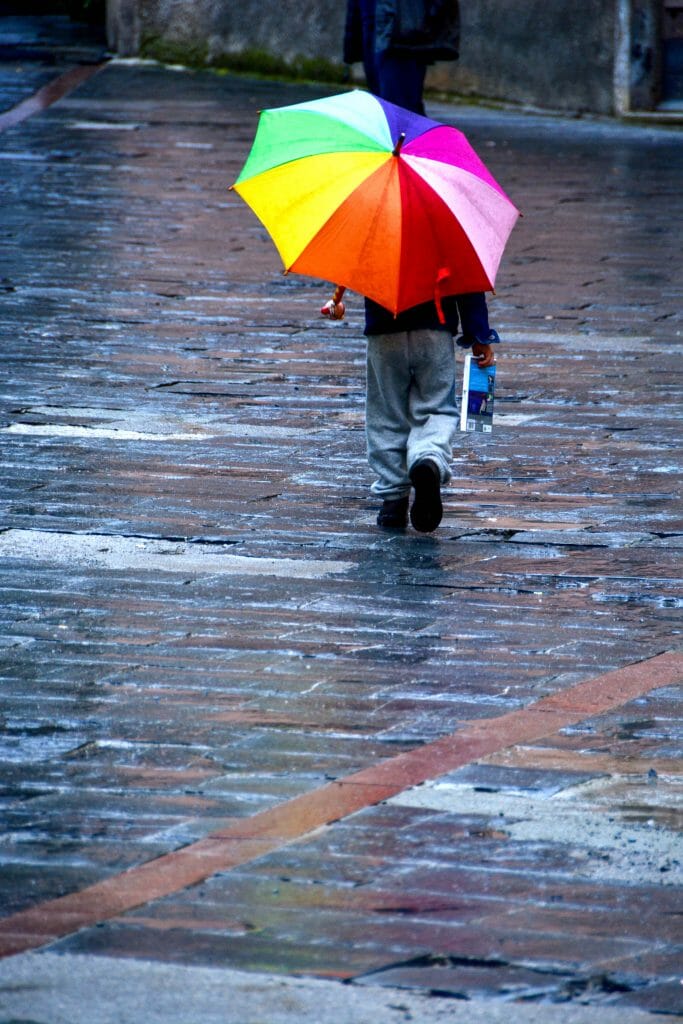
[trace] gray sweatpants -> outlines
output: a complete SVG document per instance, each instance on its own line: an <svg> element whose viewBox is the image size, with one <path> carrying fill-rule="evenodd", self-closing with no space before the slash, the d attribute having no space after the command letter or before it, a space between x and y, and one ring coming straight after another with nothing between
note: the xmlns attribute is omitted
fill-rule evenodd
<svg viewBox="0 0 683 1024"><path fill-rule="evenodd" d="M411 487L409 472L416 461L429 456L440 468L442 484L451 478L452 440L458 426L459 409L456 400L454 338L446 331L425 329L367 337L367 358L366 434L369 464L378 477L371 487L372 492L383 499L394 499L408 495Z"/></svg>

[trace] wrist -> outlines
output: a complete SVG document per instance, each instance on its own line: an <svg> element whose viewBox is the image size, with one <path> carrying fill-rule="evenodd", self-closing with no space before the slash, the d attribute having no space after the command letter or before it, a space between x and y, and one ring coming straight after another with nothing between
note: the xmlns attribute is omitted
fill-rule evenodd
<svg viewBox="0 0 683 1024"><path fill-rule="evenodd" d="M471 349L473 345L489 345L501 343L498 333L494 330L490 330L489 334L484 337L473 334L469 334L465 333L456 339L456 344L460 347L466 349Z"/></svg>

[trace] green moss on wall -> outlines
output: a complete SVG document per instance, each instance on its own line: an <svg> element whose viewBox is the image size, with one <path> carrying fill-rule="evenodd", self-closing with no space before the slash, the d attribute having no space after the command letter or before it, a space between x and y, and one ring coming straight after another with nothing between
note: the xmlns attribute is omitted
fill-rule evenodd
<svg viewBox="0 0 683 1024"><path fill-rule="evenodd" d="M208 51L206 45L200 45L169 41L160 37L145 37L141 40L140 49L140 56L158 61L165 64L181 64L188 67L198 68L207 66Z"/></svg>
<svg viewBox="0 0 683 1024"><path fill-rule="evenodd" d="M148 37L141 40L140 55L167 64L180 64L193 68L208 68L246 73L259 76L334 83L341 83L347 80L347 71L344 65L321 58L308 58L300 55L289 61L263 50L249 49L234 53L222 53L209 60L207 47L203 45L170 41L159 37Z"/></svg>

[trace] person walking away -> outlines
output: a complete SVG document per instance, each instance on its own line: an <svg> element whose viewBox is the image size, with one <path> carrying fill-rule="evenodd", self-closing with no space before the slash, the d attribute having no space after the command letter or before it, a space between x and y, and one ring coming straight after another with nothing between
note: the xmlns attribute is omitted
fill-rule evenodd
<svg viewBox="0 0 683 1024"><path fill-rule="evenodd" d="M396 316L366 297L365 302L365 333L368 339L367 356L366 434L369 464L377 476L370 490L383 500L376 523L384 529L403 529L407 526L410 492L416 492L409 519L416 530L428 533L436 529L442 518L441 486L451 479L452 441L460 423L456 394L454 336L462 329L459 346L470 348L482 369L495 362L492 346L500 340L489 324L487 303L483 292L443 298L438 310L434 301L420 304ZM459 8L456 0L348 0L343 59L349 64L363 60L368 88L382 98L424 115L423 88L427 65L437 60L457 59L459 44Z"/></svg>
<svg viewBox="0 0 683 1024"><path fill-rule="evenodd" d="M377 517L377 524L384 529L404 529L407 525L410 494L414 488L414 500L410 510L410 520L416 531L430 533L438 527L443 513L441 487L451 479L452 441L460 426L455 376L455 336L460 328L462 333L457 342L462 347L470 348L482 369L496 362L492 345L498 342L498 334L490 328L486 303L479 294L443 297L441 303L444 318L441 322L434 301L421 304L395 316L371 300L365 299L367 350L366 431L368 461L377 477L370 490L383 501Z"/></svg>

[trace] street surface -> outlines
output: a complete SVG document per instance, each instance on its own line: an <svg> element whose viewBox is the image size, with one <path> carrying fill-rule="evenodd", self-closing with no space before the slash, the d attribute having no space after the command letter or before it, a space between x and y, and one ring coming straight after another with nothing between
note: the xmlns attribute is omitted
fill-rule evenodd
<svg viewBox="0 0 683 1024"><path fill-rule="evenodd" d="M495 434L458 439L442 525L434 535L380 532L364 452L364 346L361 299L350 294L342 324L318 316L330 285L283 273L271 241L240 198L228 191L248 153L259 110L334 91L320 87L106 60L98 41L72 35L68 23L6 18L0 75L0 727L0 1024L200 1024L393 1024L400 1021L529 1024L631 1024L683 1018L681 828L681 343L681 130L428 102L428 114L461 127L524 215L511 236L489 309L500 338ZM37 110L1 118L64 73L87 65L89 75Z"/></svg>

